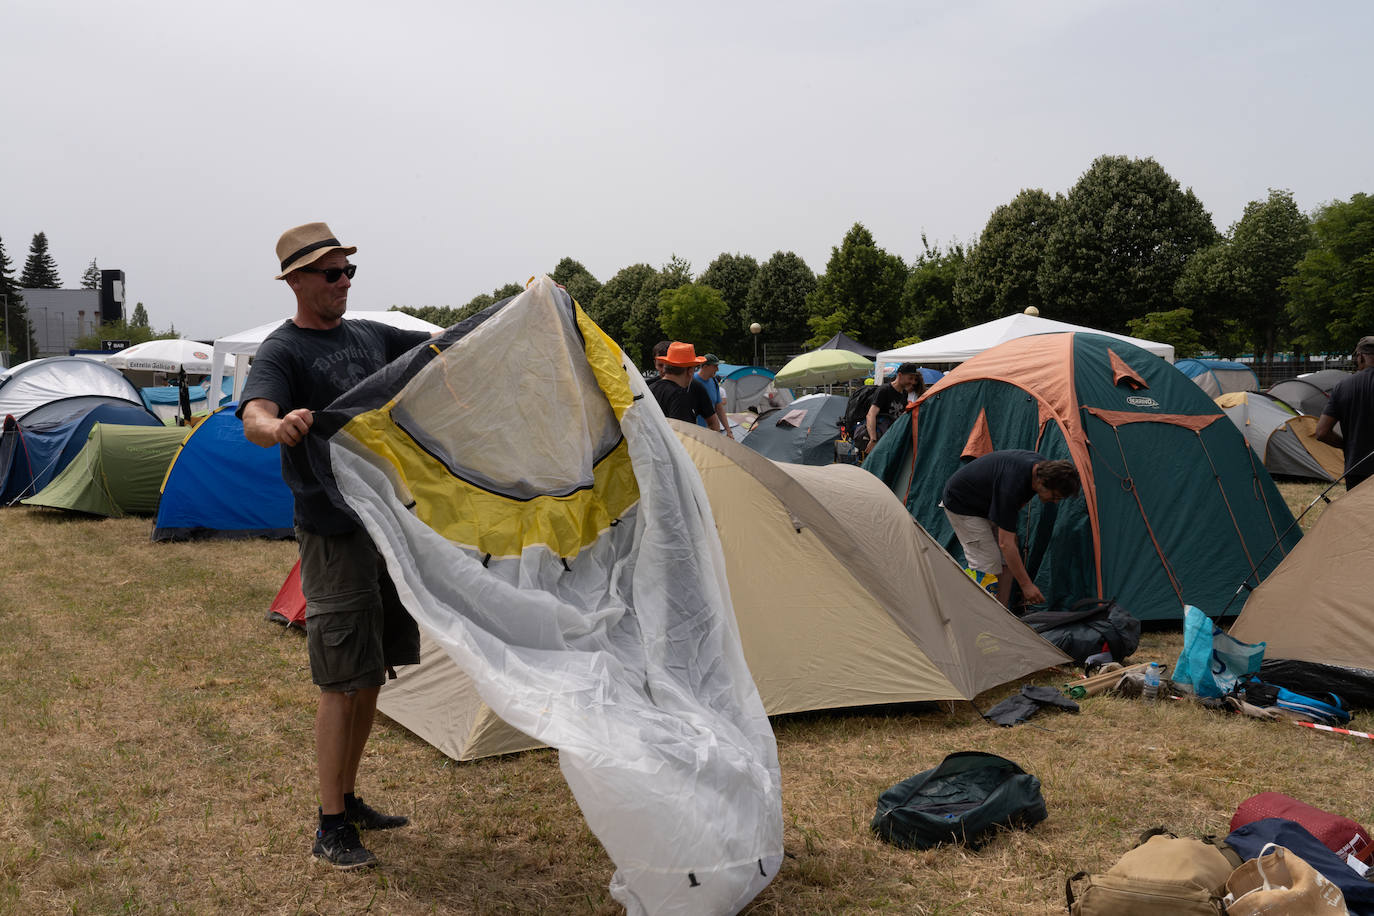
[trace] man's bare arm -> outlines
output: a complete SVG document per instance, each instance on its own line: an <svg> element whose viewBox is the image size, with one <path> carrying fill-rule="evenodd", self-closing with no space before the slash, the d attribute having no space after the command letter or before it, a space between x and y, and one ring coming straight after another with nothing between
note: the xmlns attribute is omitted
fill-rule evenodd
<svg viewBox="0 0 1374 916"><path fill-rule="evenodd" d="M1318 420L1313 435L1320 441L1338 448L1344 448L1343 436L1334 430L1336 422L1335 417L1324 413Z"/></svg>
<svg viewBox="0 0 1374 916"><path fill-rule="evenodd" d="M273 401L256 397L245 405L243 415L245 437L251 442L262 447L269 448L274 445L294 446L303 439L313 422L313 413L307 409L296 409L280 417L280 407Z"/></svg>

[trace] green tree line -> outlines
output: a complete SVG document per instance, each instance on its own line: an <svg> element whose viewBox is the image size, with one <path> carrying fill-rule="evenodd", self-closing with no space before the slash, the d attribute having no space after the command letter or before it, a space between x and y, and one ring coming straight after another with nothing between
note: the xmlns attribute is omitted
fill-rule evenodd
<svg viewBox="0 0 1374 916"><path fill-rule="evenodd" d="M818 275L793 251L777 251L761 262L747 253L722 253L698 274L676 255L660 266L633 263L601 283L580 261L565 256L550 274L642 366L658 339L686 339L733 362L750 362L754 350L750 324L762 325L766 341L813 347L840 332L883 350L1036 307L1041 316L1172 343L1181 357L1207 351L1226 358L1248 353L1265 362L1278 353L1345 353L1360 335L1374 332L1374 198L1361 192L1303 214L1288 190L1273 190L1246 206L1240 219L1222 233L1192 189L1185 189L1153 159L1102 155L1064 193L1028 188L992 211L981 234L969 243L932 244L926 239L909 260L882 247L862 222L850 226ZM457 308L401 309L447 326L524 287L514 282Z"/></svg>

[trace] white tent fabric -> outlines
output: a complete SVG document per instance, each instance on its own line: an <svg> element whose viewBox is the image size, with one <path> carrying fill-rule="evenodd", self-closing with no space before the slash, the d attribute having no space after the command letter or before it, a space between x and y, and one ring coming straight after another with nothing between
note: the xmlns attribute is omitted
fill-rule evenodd
<svg viewBox="0 0 1374 916"><path fill-rule="evenodd" d="M322 444L340 492L361 519L386 560L399 595L422 629L471 679L483 701L510 725L559 750L560 767L593 831L618 867L610 890L631 914L735 914L774 877L782 859L781 787L775 740L743 656L728 590L723 555L702 482L635 367L553 282L545 276L474 328L449 333L359 386L316 416ZM457 398L480 388L482 398Z"/></svg>
<svg viewBox="0 0 1374 916"><path fill-rule="evenodd" d="M140 406L144 405L137 388L117 371L100 362L75 356L67 356L33 360L15 366L0 376L0 419L9 414L20 420L32 409L61 398L83 395L103 395L129 401Z"/></svg>
<svg viewBox="0 0 1374 916"><path fill-rule="evenodd" d="M230 355L252 356L270 333L278 328L288 318L284 318L215 340L207 390L218 391L225 375L225 368L232 366L234 370L234 385L231 400L236 402L241 395L249 366L249 359L240 359L231 364ZM439 326L399 311L350 311L345 314L346 319L375 321L408 330L422 330L431 332L441 330Z"/></svg>
<svg viewBox="0 0 1374 916"><path fill-rule="evenodd" d="M876 359L876 378L882 378L903 362L930 363L959 363L997 345L1016 338L1038 334L1064 332L1090 332L1120 339L1153 353L1172 363L1174 359L1174 346L1024 314L1017 314L899 348L879 353Z"/></svg>
<svg viewBox="0 0 1374 916"><path fill-rule="evenodd" d="M189 374L202 375L211 373L214 348L195 340L179 339L157 339L134 345L113 354L105 360L105 364L119 370L148 371L176 373L183 369ZM233 355L227 355L221 362L224 367L234 366Z"/></svg>

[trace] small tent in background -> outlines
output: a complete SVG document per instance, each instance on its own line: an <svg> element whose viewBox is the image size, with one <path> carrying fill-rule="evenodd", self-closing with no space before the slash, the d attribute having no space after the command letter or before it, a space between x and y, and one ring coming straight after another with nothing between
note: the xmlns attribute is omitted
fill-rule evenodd
<svg viewBox="0 0 1374 916"><path fill-rule="evenodd" d="M1180 359L1173 365L1195 383L1210 397L1214 399L1224 394L1235 392L1260 390L1258 380L1253 371L1248 365L1231 361L1211 359Z"/></svg>
<svg viewBox="0 0 1374 916"><path fill-rule="evenodd" d="M36 359L20 364L0 374L0 417L9 414L22 421L30 411L50 402L71 397L100 395L141 405L142 400L136 387L119 372L95 360L73 356Z"/></svg>
<svg viewBox="0 0 1374 916"><path fill-rule="evenodd" d="M773 384L775 373L767 368L756 366L742 366L720 363L716 378L725 396L727 412L742 413L749 412L762 413L775 407L781 407L791 403L793 399L790 389L776 389Z"/></svg>
<svg viewBox="0 0 1374 916"><path fill-rule="evenodd" d="M787 406L762 413L743 442L746 447L772 460L799 464L828 465L835 461L835 441L841 436L838 423L842 419L847 401L843 396L817 393L798 398Z"/></svg>
<svg viewBox="0 0 1374 916"><path fill-rule="evenodd" d="M138 403L105 396L88 395L52 401L29 410L23 420L14 423L6 422L4 434L9 443L0 447L0 455L7 459L8 464L0 468L0 505L9 505L42 490L69 464L84 447L91 428L98 423L129 426L162 427L161 421Z"/></svg>
<svg viewBox="0 0 1374 916"><path fill-rule="evenodd" d="M146 407L166 422L174 423L181 413L180 404L180 388L175 385L140 388L140 394ZM206 415L218 407L228 396L228 392L222 392L214 405L210 403L207 387L202 385L188 387L187 391L193 415ZM221 387L232 387L232 378L226 378Z"/></svg>
<svg viewBox="0 0 1374 916"><path fill-rule="evenodd" d="M1290 513L1270 476L1237 429L1196 385L1161 359L1118 338L1094 334L1070 333L1023 337L998 346L952 370L895 423L864 464L901 497L917 520L956 556L964 555L940 503L945 482L965 462L994 450L1029 448L1051 459L1072 459L1083 483L1083 495L1056 505L1031 500L1021 542L1026 548L1028 570L1055 610L1087 597L1113 598L1140 619L1180 619L1186 603L1217 614L1245 580L1262 580L1299 536Z"/></svg>
<svg viewBox="0 0 1374 916"><path fill-rule="evenodd" d="M22 500L24 504L117 518L129 515L151 515L156 511L161 484L173 457L185 436L184 430L164 427L109 425L97 422L91 429L86 444L62 472L37 494Z"/></svg>
<svg viewBox="0 0 1374 916"><path fill-rule="evenodd" d="M971 699L983 691L1064 661L1065 657L974 584L875 477L853 466L808 467L773 463L730 440L688 424L671 424L701 476L724 549L731 600L750 672L769 715L821 709L931 700ZM468 759L532 748L539 744L507 726L479 700L471 682L443 652L427 640L419 666L405 669L381 691L379 709L453 758ZM298 568L293 568L270 612L293 623L304 619Z"/></svg>
<svg viewBox="0 0 1374 916"><path fill-rule="evenodd" d="M172 462L164 482L152 537L154 541L214 538L240 538L259 537L285 539L294 537L292 496L281 476L279 447L261 448L245 439L242 421L235 416L236 404L229 404L205 419L190 432Z"/></svg>
<svg viewBox="0 0 1374 916"><path fill-rule="evenodd" d="M1327 481L1336 480L1343 472L1343 454L1341 450L1315 439L1316 418L1292 413L1273 399L1254 391L1239 391L1216 397L1215 402L1238 427L1271 474Z"/></svg>
<svg viewBox="0 0 1374 916"><path fill-rule="evenodd" d="M821 345L816 349L844 349L872 359L878 355L878 351L874 348L852 339L843 333L839 333Z"/></svg>
<svg viewBox="0 0 1374 916"><path fill-rule="evenodd" d="M1270 680L1272 671L1282 672L1275 681L1305 692L1320 684L1318 693L1333 691L1355 706L1374 708L1374 605L1370 601L1369 559L1374 553L1374 483L1363 482L1334 500L1323 512L1312 529L1263 583L1250 595L1229 633L1245 642L1266 642L1263 678Z"/></svg>
<svg viewBox="0 0 1374 916"><path fill-rule="evenodd" d="M1271 386L1267 393L1299 413L1310 416L1320 416L1329 400L1330 391L1342 380L1349 377L1350 373L1334 369L1326 369L1303 376L1278 382Z"/></svg>

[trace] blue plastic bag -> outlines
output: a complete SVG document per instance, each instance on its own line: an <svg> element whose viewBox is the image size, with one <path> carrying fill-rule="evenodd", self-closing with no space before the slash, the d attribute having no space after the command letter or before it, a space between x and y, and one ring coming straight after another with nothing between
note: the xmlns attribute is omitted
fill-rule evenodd
<svg viewBox="0 0 1374 916"><path fill-rule="evenodd" d="M1185 607L1184 646L1170 679L1176 684L1188 686L1199 697L1220 697L1230 692L1238 682L1258 673L1263 659L1266 643L1251 644L1239 641L1225 633L1204 613L1194 606L1189 605Z"/></svg>

